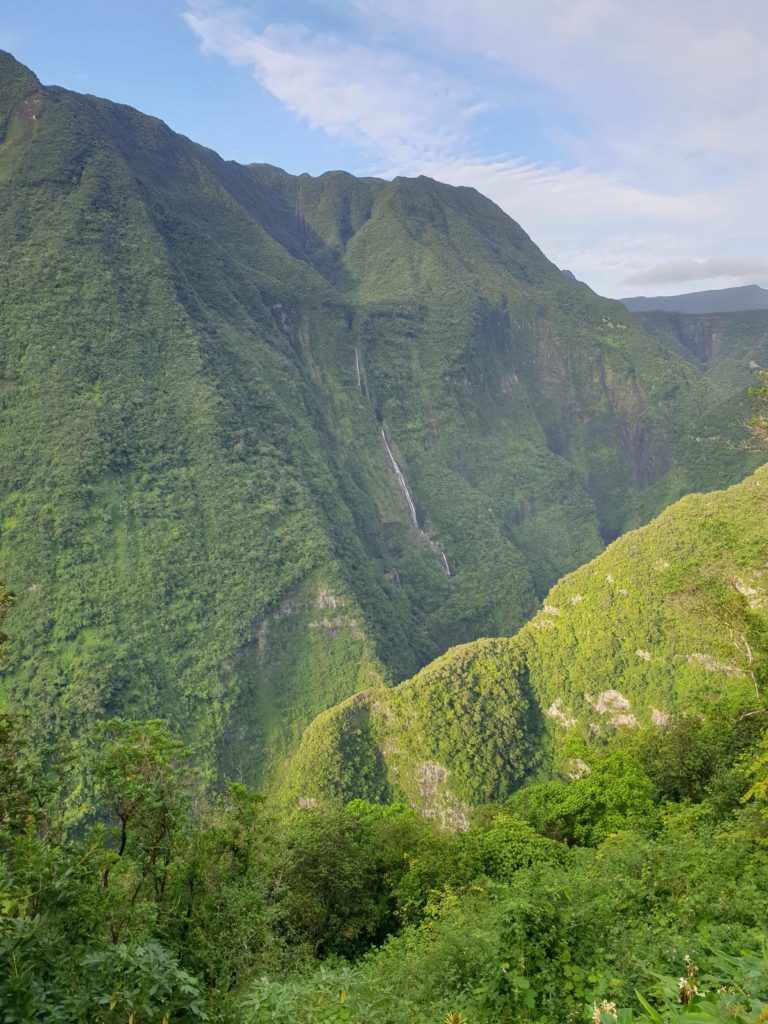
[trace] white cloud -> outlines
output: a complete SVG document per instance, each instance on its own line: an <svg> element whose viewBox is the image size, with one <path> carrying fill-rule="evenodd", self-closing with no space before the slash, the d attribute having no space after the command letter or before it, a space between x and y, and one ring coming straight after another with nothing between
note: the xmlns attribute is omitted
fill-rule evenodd
<svg viewBox="0 0 768 1024"><path fill-rule="evenodd" d="M395 52L375 52L330 34L311 34L302 26L272 24L261 32L249 30L240 12L199 5L183 17L198 36L205 52L218 54L232 62L248 66L259 82L291 110L307 120L312 126L372 149L387 161L413 160L426 151L432 154L453 149L459 144L461 123L484 108L470 90L461 91L446 79L424 73Z"/></svg>
<svg viewBox="0 0 768 1024"><path fill-rule="evenodd" d="M626 284L660 284L664 285L682 282L711 281L717 279L750 283L757 278L768 279L768 259L722 257L703 260L679 260L658 264L624 279Z"/></svg>
<svg viewBox="0 0 768 1024"><path fill-rule="evenodd" d="M259 30L250 27L243 13L203 0L193 0L185 18L207 51L249 67L259 82L287 107L317 129L359 145L365 167L387 175L424 173L455 184L474 185L513 215L552 258L607 294L619 294L625 281L656 273L660 264L697 265L718 252L725 282L742 280L746 258L760 283L768 283L765 267L768 209L763 197L768 161L768 60L768 9L761 0L740 0L738 6L724 0L577 0L474 0L471 9L461 0L354 0L358 36L311 32L305 26L273 24ZM548 164L517 148L516 119L521 111L539 124L560 157ZM472 120L493 108L494 153L480 151Z"/></svg>
<svg viewBox="0 0 768 1024"><path fill-rule="evenodd" d="M644 265L658 256L659 247L678 253L682 238L689 236L692 226L712 212L710 198L705 195L681 197L648 192L611 177L579 167L568 169L509 161L483 161L457 158L453 160L427 163L406 171L424 173L451 184L473 186L492 199L519 221L548 256L606 294L618 294L618 284L631 266Z"/></svg>
<svg viewBox="0 0 768 1024"><path fill-rule="evenodd" d="M694 154L716 149L718 157L724 135L742 151L766 152L765 132L743 133L743 126L764 124L768 106L768 9L763 0L674 0L577 0L475 0L469 10L463 0L356 0L357 9L372 20L386 19L401 38L429 32L447 49L494 61L500 67L525 76L551 90L597 132L618 132L623 143L641 133L651 132L656 144L646 158L664 149ZM665 127L676 127L675 137L664 138Z"/></svg>

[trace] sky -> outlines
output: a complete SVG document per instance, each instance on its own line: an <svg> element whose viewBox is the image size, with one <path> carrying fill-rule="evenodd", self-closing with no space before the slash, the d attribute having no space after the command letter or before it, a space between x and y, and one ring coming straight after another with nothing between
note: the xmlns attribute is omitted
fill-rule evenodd
<svg viewBox="0 0 768 1024"><path fill-rule="evenodd" d="M550 258L605 295L665 294L754 283L768 287L768 4L765 0L323 0L40 0L25 4L0 0L0 45L32 68L43 82L108 97L160 117L174 129L240 162L270 162L295 173L338 169L385 176L425 174L451 184L476 186L518 221Z"/></svg>

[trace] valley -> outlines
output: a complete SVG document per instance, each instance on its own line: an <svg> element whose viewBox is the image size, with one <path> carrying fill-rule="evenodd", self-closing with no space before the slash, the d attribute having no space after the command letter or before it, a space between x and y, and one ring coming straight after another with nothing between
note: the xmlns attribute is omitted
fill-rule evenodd
<svg viewBox="0 0 768 1024"><path fill-rule="evenodd" d="M165 716L199 751L207 769L263 784L315 715L370 683L397 683L452 646L485 635L512 635L530 616L553 583L686 492L728 485L747 475L764 456L737 450L751 374L740 327L724 348L728 380L706 373L677 345L645 331L619 306L558 271L514 221L477 192L422 179L356 179L342 172L296 178L273 167L230 163L131 108L41 85L7 54L2 59L2 329L3 334L0 575L17 596L11 623L14 643L2 690L4 707L23 707L41 738L77 734L104 715Z"/></svg>
<svg viewBox="0 0 768 1024"><path fill-rule="evenodd" d="M419 177L291 174L270 164L229 161L132 107L43 83L10 54L0 50L0 1024L757 1024L768 1019L768 704L768 377L768 310L743 307L759 286L644 300L633 313L555 266L516 221L476 189Z"/></svg>

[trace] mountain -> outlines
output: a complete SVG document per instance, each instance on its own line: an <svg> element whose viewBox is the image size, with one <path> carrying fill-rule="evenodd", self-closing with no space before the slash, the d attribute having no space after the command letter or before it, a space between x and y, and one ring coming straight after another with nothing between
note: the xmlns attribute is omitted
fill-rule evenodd
<svg viewBox="0 0 768 1024"><path fill-rule="evenodd" d="M638 312L633 315L646 332L692 363L706 375L711 384L722 389L724 395L731 396L736 389L743 385L746 373L752 374L768 365L768 309L733 313L692 314L658 312Z"/></svg>
<svg viewBox="0 0 768 1024"><path fill-rule="evenodd" d="M399 687L361 692L315 719L280 784L283 799L305 805L332 797L406 801L447 827L465 824L474 805L504 798L539 769L577 775L590 747L607 744L638 724L662 727L681 711L696 714L719 703L744 714L758 706L768 678L768 580L764 563L768 542L768 468L762 468L744 482L725 491L685 497L648 525L624 535L593 561L561 580L550 592L536 616L512 639L481 640L454 649Z"/></svg>
<svg viewBox="0 0 768 1024"><path fill-rule="evenodd" d="M354 693L405 679L455 643L516 632L556 580L593 557L611 540L686 492L742 480L763 458L738 450L739 406L690 359L641 329L624 309L561 273L512 219L478 192L421 178L386 181L334 172L316 178L227 161L131 108L41 84L29 70L2 53L0 70L0 579L17 597L6 627L14 646L0 688L0 708L24 712L37 740L77 736L104 715L163 716L196 747L207 770L262 783L316 715Z"/></svg>
<svg viewBox="0 0 768 1024"><path fill-rule="evenodd" d="M754 284L745 286L701 291L676 295L651 297L641 296L624 298L619 301L631 312L660 311L692 314L709 313L730 313L768 309L768 290Z"/></svg>

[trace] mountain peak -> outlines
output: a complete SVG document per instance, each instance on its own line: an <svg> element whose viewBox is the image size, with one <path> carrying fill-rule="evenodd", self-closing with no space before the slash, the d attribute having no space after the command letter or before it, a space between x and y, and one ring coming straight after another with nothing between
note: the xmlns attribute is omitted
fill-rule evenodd
<svg viewBox="0 0 768 1024"><path fill-rule="evenodd" d="M6 124L17 102L40 88L40 82L32 71L13 57L9 52L0 49L0 142L2 140Z"/></svg>
<svg viewBox="0 0 768 1024"><path fill-rule="evenodd" d="M30 69L20 62L9 52L0 49L0 103L10 100L16 100L22 98L40 87L40 83L36 75Z"/></svg>

